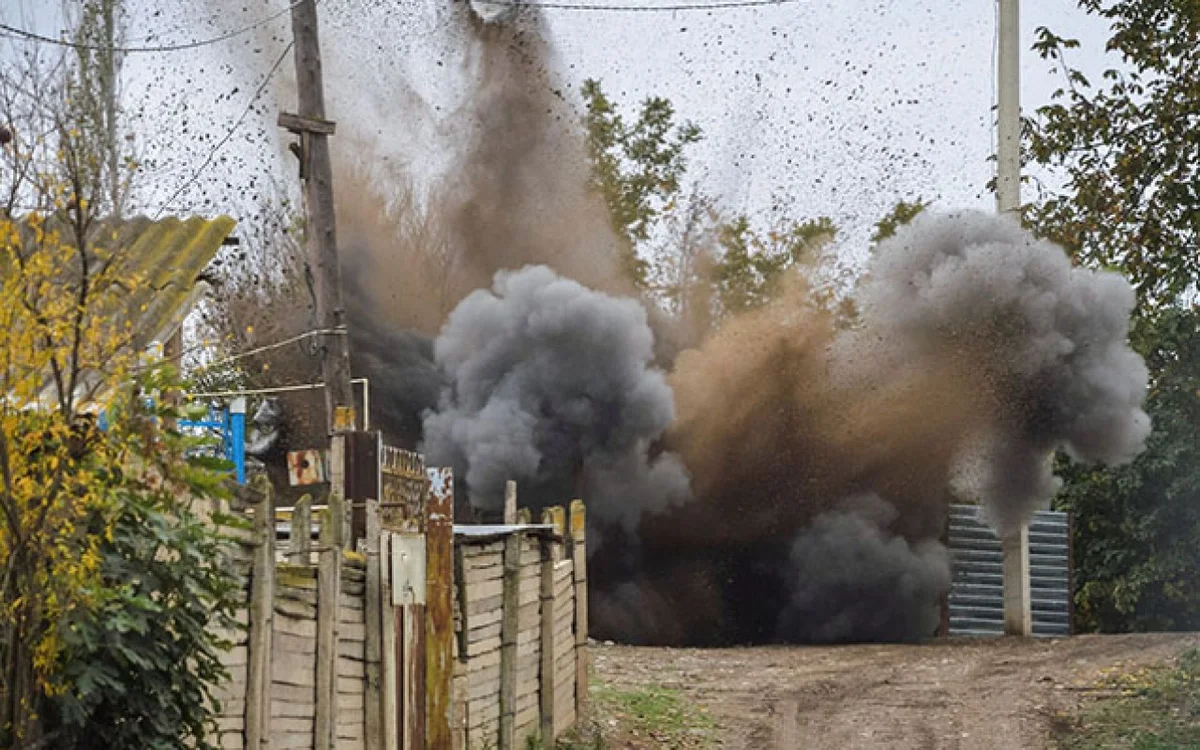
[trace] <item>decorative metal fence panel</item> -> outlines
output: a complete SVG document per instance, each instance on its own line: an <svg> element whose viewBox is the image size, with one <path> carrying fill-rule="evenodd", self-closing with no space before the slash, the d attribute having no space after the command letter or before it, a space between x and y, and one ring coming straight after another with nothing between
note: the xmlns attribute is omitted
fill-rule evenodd
<svg viewBox="0 0 1200 750"><path fill-rule="evenodd" d="M948 544L952 558L953 579L949 599L949 634L953 636L1003 635L1004 630L1003 599L1003 559L1000 540L992 529L979 517L980 507L968 505L952 505L950 513ZM1044 637L1070 635L1072 566L1070 547L1070 519L1067 513L1044 511L1034 514L1029 530L1033 635Z"/></svg>

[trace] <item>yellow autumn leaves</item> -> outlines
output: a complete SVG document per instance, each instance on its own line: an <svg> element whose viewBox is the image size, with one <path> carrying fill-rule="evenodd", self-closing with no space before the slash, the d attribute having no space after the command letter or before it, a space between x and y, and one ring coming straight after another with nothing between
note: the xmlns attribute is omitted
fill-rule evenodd
<svg viewBox="0 0 1200 750"><path fill-rule="evenodd" d="M120 278L121 264L112 262L112 255L95 252L72 231L68 216L33 213L19 218L0 217L0 563L0 624L10 649L18 647L31 661L34 682L48 695L65 688L55 675L64 629L73 610L87 606L99 586L102 541L111 535L111 471L126 462L126 449L97 427L97 416L126 381L137 359L128 330L117 320L125 290L137 286L137 279Z"/></svg>

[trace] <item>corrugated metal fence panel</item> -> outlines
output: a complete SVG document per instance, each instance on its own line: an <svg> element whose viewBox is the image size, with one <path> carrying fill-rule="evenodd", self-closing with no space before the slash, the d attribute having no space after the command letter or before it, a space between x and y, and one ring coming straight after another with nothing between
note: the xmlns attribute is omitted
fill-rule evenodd
<svg viewBox="0 0 1200 750"><path fill-rule="evenodd" d="M952 505L950 512L949 537L953 576L949 602L949 635L1003 635L1003 561L1000 541L992 529L981 520L978 506ZM1043 511L1034 514L1030 527L1031 584L1033 631L1034 636L1064 636L1070 634L1070 527L1067 513Z"/></svg>

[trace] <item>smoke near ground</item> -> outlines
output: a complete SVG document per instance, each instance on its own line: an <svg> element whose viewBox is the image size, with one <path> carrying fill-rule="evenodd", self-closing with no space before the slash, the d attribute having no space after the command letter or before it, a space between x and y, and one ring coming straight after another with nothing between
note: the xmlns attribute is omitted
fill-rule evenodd
<svg viewBox="0 0 1200 750"><path fill-rule="evenodd" d="M787 582L786 602L779 616L777 638L785 642L820 643L850 641L919 640L933 634L940 620L939 597L950 585L949 557L946 548L936 540L919 540L912 543L888 530L899 511L876 496L868 495L845 501L834 510L820 515L794 541L788 563L794 572Z"/></svg>
<svg viewBox="0 0 1200 750"><path fill-rule="evenodd" d="M474 506L491 511L502 510L506 480L518 480L524 504L537 508L560 503L582 491L599 521L635 526L643 513L659 511L688 497L688 477L677 457L667 452L650 458L650 445L660 439L674 417L673 399L664 374L650 366L654 343L643 306L630 299L619 299L589 289L540 265L498 274L492 289L473 292L453 311L435 344L436 362L450 380L435 410L425 414L423 448L429 462L455 467Z"/></svg>

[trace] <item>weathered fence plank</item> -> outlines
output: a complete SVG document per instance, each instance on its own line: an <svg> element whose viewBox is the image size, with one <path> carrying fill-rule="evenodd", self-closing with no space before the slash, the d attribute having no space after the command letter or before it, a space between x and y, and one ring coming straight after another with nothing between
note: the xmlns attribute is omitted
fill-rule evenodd
<svg viewBox="0 0 1200 750"><path fill-rule="evenodd" d="M430 748L449 748L451 741L451 715L454 632L453 599L454 595L453 514L453 474L450 468L428 469L429 491L425 509L426 569L426 652L425 656L426 672L426 746Z"/></svg>
<svg viewBox="0 0 1200 750"><path fill-rule="evenodd" d="M382 619L380 592L382 591L380 550L381 524L378 498L368 498L365 502L365 523L366 579L364 596L365 638L364 652L365 658L366 695L364 709L365 750L380 750L384 747L383 712L383 694L381 682L381 673L383 642Z"/></svg>
<svg viewBox="0 0 1200 750"><path fill-rule="evenodd" d="M499 750L513 750L515 738L517 659L517 640L519 629L519 610L521 555L523 544L523 534L513 532L505 541L501 639L499 700L500 720L498 744Z"/></svg>
<svg viewBox="0 0 1200 750"><path fill-rule="evenodd" d="M571 556L573 560L573 576L575 584L576 680L576 714L581 715L587 700L588 672L588 600L586 566L587 562L586 539L586 509L582 500L575 499L571 502L569 515Z"/></svg>
<svg viewBox="0 0 1200 750"><path fill-rule="evenodd" d="M556 708L556 672L555 668L556 642L555 620L556 566L562 554L561 543L554 539L543 539L541 543L541 576L540 583L541 605L540 635L541 641L540 688L540 731L543 738L551 743L557 739L555 726ZM552 526L556 536L561 538L565 532L565 511L560 505L543 510L541 522Z"/></svg>
<svg viewBox="0 0 1200 750"><path fill-rule="evenodd" d="M253 558L249 607L249 663L247 669L245 728L245 747L254 750L265 750L270 747L271 658L274 603L275 555L274 545L275 532L272 488L268 479L259 474L251 482L250 489L255 495L254 539L256 546Z"/></svg>
<svg viewBox="0 0 1200 750"><path fill-rule="evenodd" d="M333 750L336 742L336 679L342 563L346 509L343 496L345 465L345 435L339 434L332 437L330 452L331 489L321 523L318 577L318 611L317 630L315 731L314 750Z"/></svg>
<svg viewBox="0 0 1200 750"><path fill-rule="evenodd" d="M289 523L288 553L287 558L289 563L295 565L311 565L312 531L312 517L311 513L312 495L305 494L294 504Z"/></svg>

